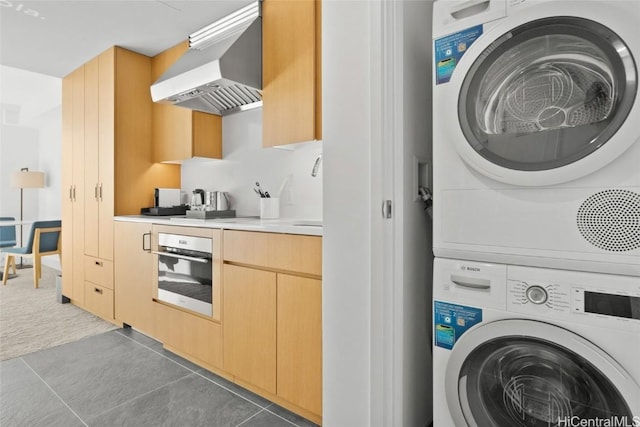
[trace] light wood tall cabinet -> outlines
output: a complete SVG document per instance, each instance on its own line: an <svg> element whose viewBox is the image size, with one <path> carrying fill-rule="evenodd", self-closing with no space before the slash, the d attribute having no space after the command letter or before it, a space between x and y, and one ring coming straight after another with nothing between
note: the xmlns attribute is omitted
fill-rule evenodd
<svg viewBox="0 0 640 427"><path fill-rule="evenodd" d="M263 37L263 145L267 147L322 139L321 99L321 0L300 0L294 1L264 0L262 7Z"/></svg>
<svg viewBox="0 0 640 427"><path fill-rule="evenodd" d="M186 108L163 104L155 103L152 108L153 122L152 132L153 148L153 161L158 162L177 162L195 157L214 158L218 159L222 158L222 117L215 115L191 110ZM188 48L188 42L185 41L159 54L152 58L152 81L157 80Z"/></svg>
<svg viewBox="0 0 640 427"><path fill-rule="evenodd" d="M112 47L77 69L63 80L63 187L62 191L63 207L63 292L72 302L109 320L114 321L113 238L113 215L140 214L140 208L153 205L153 187L180 187L180 169L174 165L154 165L151 159L151 100L149 95L151 58L117 47Z"/></svg>
<svg viewBox="0 0 640 427"><path fill-rule="evenodd" d="M80 67L62 80L62 192L61 197L62 203L62 246L63 294L79 305L84 305L84 221L85 217L84 198L84 115L85 87L84 83L85 71L84 67Z"/></svg>
<svg viewBox="0 0 640 427"><path fill-rule="evenodd" d="M321 423L322 411L322 237L314 236L224 230L223 315L224 370L234 376L234 381L315 422Z"/></svg>

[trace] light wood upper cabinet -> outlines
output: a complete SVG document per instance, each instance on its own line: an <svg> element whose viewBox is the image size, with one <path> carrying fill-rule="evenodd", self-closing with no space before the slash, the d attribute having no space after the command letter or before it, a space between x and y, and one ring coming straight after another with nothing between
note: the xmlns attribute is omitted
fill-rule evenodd
<svg viewBox="0 0 640 427"><path fill-rule="evenodd" d="M264 0L262 8L263 38L263 143L266 147L321 139L321 43L321 4L320 0L302 0L294 1Z"/></svg>
<svg viewBox="0 0 640 427"><path fill-rule="evenodd" d="M222 158L222 118L215 115L191 110L176 106L154 103L152 108L153 122L152 130L153 150L153 161L158 162L165 162L180 161L194 157ZM152 58L152 82L158 79L188 48L188 42L185 41L163 52Z"/></svg>

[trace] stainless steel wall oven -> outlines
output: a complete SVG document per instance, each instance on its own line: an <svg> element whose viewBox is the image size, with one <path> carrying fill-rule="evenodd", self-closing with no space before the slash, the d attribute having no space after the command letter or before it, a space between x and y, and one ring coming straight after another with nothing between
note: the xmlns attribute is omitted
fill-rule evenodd
<svg viewBox="0 0 640 427"><path fill-rule="evenodd" d="M204 316L217 318L219 303L219 272L215 262L219 259L215 249L219 244L217 230L203 229L194 229L183 227L157 227L156 233L157 250L152 251L156 258L156 300L198 313Z"/></svg>

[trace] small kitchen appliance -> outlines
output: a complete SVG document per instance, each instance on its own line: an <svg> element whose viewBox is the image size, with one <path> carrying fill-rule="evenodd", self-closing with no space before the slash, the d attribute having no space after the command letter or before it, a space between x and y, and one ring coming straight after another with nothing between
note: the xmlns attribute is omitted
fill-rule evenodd
<svg viewBox="0 0 640 427"><path fill-rule="evenodd" d="M154 193L154 207L170 207L177 206L181 205L181 190L173 188L155 188Z"/></svg>
<svg viewBox="0 0 640 427"><path fill-rule="evenodd" d="M154 188L154 207L141 208L141 214L151 216L162 216L185 215L188 206L182 204L182 197L180 189L170 188Z"/></svg>

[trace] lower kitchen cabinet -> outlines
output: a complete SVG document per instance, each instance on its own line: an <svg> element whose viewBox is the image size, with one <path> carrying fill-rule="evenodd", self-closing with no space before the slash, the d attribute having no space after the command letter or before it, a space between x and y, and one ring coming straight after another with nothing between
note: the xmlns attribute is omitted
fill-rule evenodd
<svg viewBox="0 0 640 427"><path fill-rule="evenodd" d="M113 262L89 256L84 256L85 285L84 292L84 305L85 309L106 320L112 322L114 321L114 287Z"/></svg>
<svg viewBox="0 0 640 427"><path fill-rule="evenodd" d="M153 290L153 258L151 252L151 223L115 221L114 227L115 243L115 317L117 321L125 323L150 336L155 336L156 330L155 325L154 304L152 300Z"/></svg>
<svg viewBox="0 0 640 427"><path fill-rule="evenodd" d="M223 240L224 244L223 299L224 370L233 375L236 382L262 394L269 399L317 423L322 423L322 294L321 265L322 237L284 234L225 230Z"/></svg>
<svg viewBox="0 0 640 427"><path fill-rule="evenodd" d="M114 295L113 290L87 281L85 281L85 287L84 296L86 309L96 315L106 320L114 321Z"/></svg>
<svg viewBox="0 0 640 427"><path fill-rule="evenodd" d="M195 315L154 301L157 330L157 337L167 349L183 356L207 368L221 369L223 361L222 346L222 326L218 323Z"/></svg>
<svg viewBox="0 0 640 427"><path fill-rule="evenodd" d="M277 274L277 395L296 405L306 409L315 414L322 414L322 286L320 280L283 274Z"/></svg>
<svg viewBox="0 0 640 427"><path fill-rule="evenodd" d="M224 369L242 380L273 394L276 394L276 273L232 265L224 265L223 327L224 335Z"/></svg>

